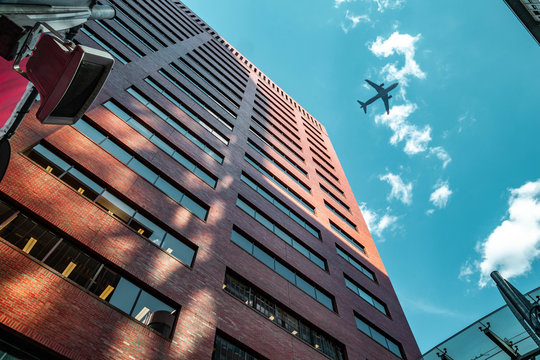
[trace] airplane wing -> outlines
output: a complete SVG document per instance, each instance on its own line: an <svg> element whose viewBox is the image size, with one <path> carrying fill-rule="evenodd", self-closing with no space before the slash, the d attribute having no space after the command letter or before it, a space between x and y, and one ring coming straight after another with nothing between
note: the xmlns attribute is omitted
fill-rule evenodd
<svg viewBox="0 0 540 360"><path fill-rule="evenodd" d="M380 92L385 89L384 88L378 85L367 79L365 81L370 85L378 91L376 92Z"/></svg>
<svg viewBox="0 0 540 360"><path fill-rule="evenodd" d="M383 100L384 104L387 114L389 114L389 97L386 93L386 95L382 95L381 98Z"/></svg>

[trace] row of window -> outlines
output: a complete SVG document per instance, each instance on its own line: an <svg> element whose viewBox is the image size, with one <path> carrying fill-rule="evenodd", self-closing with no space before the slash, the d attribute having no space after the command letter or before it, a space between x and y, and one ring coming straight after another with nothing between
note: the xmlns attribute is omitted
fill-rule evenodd
<svg viewBox="0 0 540 360"><path fill-rule="evenodd" d="M307 135L317 142L323 146L324 146L324 139L318 134L312 130L313 128L311 125L304 128ZM305 122L304 122L304 124L309 124ZM327 149L326 146L325 149Z"/></svg>
<svg viewBox="0 0 540 360"><path fill-rule="evenodd" d="M304 207L314 214L315 211L314 206L310 204L300 196L293 190L287 185L285 184L277 177L261 165L248 154L246 153L244 157L245 161L247 162L275 184L285 191L293 198L297 201Z"/></svg>
<svg viewBox="0 0 540 360"><path fill-rule="evenodd" d="M334 171L335 171L335 167L328 161L321 156L317 151L310 146L310 151L321 161Z"/></svg>
<svg viewBox="0 0 540 360"><path fill-rule="evenodd" d="M92 30L86 27L81 28L81 32L86 35L108 52L117 60L122 64L126 64L130 62L128 58L117 50Z"/></svg>
<svg viewBox="0 0 540 360"><path fill-rule="evenodd" d="M188 68L200 79L218 93L231 104L234 108L239 109L240 106L238 102L236 101L224 91L215 84L206 76L194 66L187 61L183 58L179 58L183 65L184 65ZM175 63L171 63L170 66L177 71L184 74L184 76L188 76L184 69L183 71L180 66L176 65Z"/></svg>
<svg viewBox="0 0 540 360"><path fill-rule="evenodd" d="M324 199L324 203L327 208L335 214L349 226L354 230L356 231L357 230L357 226L340 212L331 205L325 200Z"/></svg>
<svg viewBox="0 0 540 360"><path fill-rule="evenodd" d="M359 243L355 240L348 234L342 229L330 220L330 224L332 229L338 233L338 234L348 242L354 246L363 253L366 254L365 247Z"/></svg>
<svg viewBox="0 0 540 360"><path fill-rule="evenodd" d="M339 204L346 210L349 212L350 212L350 207L324 186L321 184L319 184L321 190L331 197L331 198Z"/></svg>
<svg viewBox="0 0 540 360"><path fill-rule="evenodd" d="M400 344L374 325L372 324L366 319L359 315L360 314L355 313L355 319L357 328L365 334L387 349L400 358L405 359L402 349Z"/></svg>
<svg viewBox="0 0 540 360"><path fill-rule="evenodd" d="M252 121L266 131L266 133L270 134L288 149L295 154L297 158L301 159L302 162L305 162L304 158L300 155L282 140L278 136L259 120L253 116L251 116ZM302 151L302 147L295 141L289 137L289 136L273 123L266 120L266 123L276 131L282 136L286 138L287 140L299 150Z"/></svg>
<svg viewBox="0 0 540 360"><path fill-rule="evenodd" d="M220 60L220 63L224 64L231 74L234 73L236 79L241 82L243 81L244 85L248 81L249 77L248 72L244 67L239 65L237 61L232 61L226 56L221 56L228 53L223 50L223 49L216 45L214 41L210 41L201 46L201 49L206 51L214 56L214 60Z"/></svg>
<svg viewBox="0 0 540 360"><path fill-rule="evenodd" d="M203 31L194 29L190 22L182 16L173 16L176 15L174 11L170 11L175 7L164 7L160 1L152 1L154 2L146 1L135 1L141 7L145 5L149 7L154 13L159 14L166 14L166 16L162 16L162 19L168 23L172 27L176 28L175 36L179 33L186 39L199 33Z"/></svg>
<svg viewBox="0 0 540 360"><path fill-rule="evenodd" d="M253 107L253 110L257 115L261 117L266 121L270 123L274 122L280 125L283 129L287 130L288 134L293 137L298 141L300 141L300 137L295 133L286 125L279 119L270 113L265 111L263 107L255 100L254 103L257 107ZM269 119L270 117L272 120L271 122Z"/></svg>
<svg viewBox="0 0 540 360"><path fill-rule="evenodd" d="M320 231L315 227L308 222L294 211L287 205L279 199L269 191L259 184L244 172L242 172L241 176L241 180L257 192L263 197L274 205L294 221L305 229L314 236L319 239L321 238Z"/></svg>
<svg viewBox="0 0 540 360"><path fill-rule="evenodd" d="M292 180L306 191L311 194L311 188L299 179L289 170L279 162L277 161L266 152L252 140L248 137L248 144L252 148L264 158L276 166L280 170L285 174Z"/></svg>
<svg viewBox="0 0 540 360"><path fill-rule="evenodd" d="M207 66L204 64L196 57L190 53L186 53L186 59L180 58L181 61L187 63L187 59L194 62L196 64L201 68L208 74L213 77L215 81L216 81L228 90L229 90L232 95L236 96L237 100L242 100L242 96L235 90L230 86L234 86L237 84L230 84L226 82L224 78L220 76L217 76L215 71L211 71L208 66L212 67L207 62ZM241 88L237 88L241 94L242 93Z"/></svg>
<svg viewBox="0 0 540 360"><path fill-rule="evenodd" d="M207 46L207 44L203 44L197 49L202 53L209 59L214 63L219 65L223 71L224 70L230 77L240 85L245 87L248 77L238 72L232 67L226 65L215 53L212 49Z"/></svg>
<svg viewBox="0 0 540 360"><path fill-rule="evenodd" d="M268 146L278 153L281 157L298 170L305 176L309 173L305 170L287 155L277 146L273 144L268 140L258 131L252 127L250 125L250 132L253 134Z"/></svg>
<svg viewBox="0 0 540 360"><path fill-rule="evenodd" d="M122 28L136 39L147 48L150 52L154 52L159 50L144 37L140 36L134 29L123 20L117 16L111 20L113 22Z"/></svg>
<svg viewBox="0 0 540 360"><path fill-rule="evenodd" d="M313 145L317 147L316 143L317 144L325 150L325 151L323 151L319 149L320 151L326 155L326 153L324 152L328 150L328 149L322 142L322 141L318 139L313 135L312 136L313 132L308 128L306 128L304 129L307 135L308 135L307 140L311 142Z"/></svg>
<svg viewBox="0 0 540 360"><path fill-rule="evenodd" d="M212 356L212 360L264 360L265 358L257 354L252 350L248 348L244 345L234 341L229 340L230 338L219 332L216 332Z"/></svg>
<svg viewBox="0 0 540 360"><path fill-rule="evenodd" d="M321 135L322 135L321 131L318 129L304 118L302 115L301 118L303 121L304 125L306 125L312 129L316 134ZM322 138L321 139L322 141Z"/></svg>
<svg viewBox="0 0 540 360"><path fill-rule="evenodd" d="M212 61L207 58L208 55L204 55L201 47L198 49L192 49L192 53L196 55L198 59L202 60L206 64L211 68L217 72L222 79L227 81L229 85L233 87L239 91L239 96L244 93L244 84L239 84L236 80L235 82L231 76L224 72L228 72L221 63Z"/></svg>
<svg viewBox="0 0 540 360"><path fill-rule="evenodd" d="M218 106L224 111L232 117L236 119L237 115L230 107L223 102L210 91L204 88L200 83L187 73L181 68L175 64L171 62L170 66L185 79L188 81L209 98ZM184 89L184 92L189 90L184 87L181 83L176 80L173 82ZM173 77L170 74L164 70L163 71L168 79Z"/></svg>
<svg viewBox="0 0 540 360"><path fill-rule="evenodd" d="M310 137L306 137L307 141L315 148L319 151L319 154L321 154L325 156L329 161L331 161L331 157L327 154L325 150L321 149Z"/></svg>
<svg viewBox="0 0 540 360"><path fill-rule="evenodd" d="M270 98L258 91L256 91L255 98L263 105L265 110L270 113L274 114L280 117L296 130L298 131L297 124L296 120L294 119L294 115L291 115L284 111Z"/></svg>
<svg viewBox="0 0 540 360"><path fill-rule="evenodd" d="M265 86L262 82L258 81L257 87L257 91L265 98L269 100L282 111L285 113L288 113L294 120L295 116L292 107L283 100L277 96Z"/></svg>
<svg viewBox="0 0 540 360"><path fill-rule="evenodd" d="M231 235L231 241L243 249L291 283L332 311L336 311L336 309L333 296L329 294L319 286L314 284L303 275L270 252L262 247L246 234L238 228L234 228Z"/></svg>
<svg viewBox="0 0 540 360"><path fill-rule="evenodd" d="M256 208L240 196L239 196L236 203L237 206L273 233L280 239L291 246L296 250L322 269L327 270L326 260L305 245L281 226L267 216L260 210Z"/></svg>
<svg viewBox="0 0 540 360"><path fill-rule="evenodd" d="M106 22L102 20L96 20L95 22L98 24L106 31L140 58L144 57L146 54L139 49L122 35L122 34L113 27L111 26Z"/></svg>
<svg viewBox="0 0 540 360"><path fill-rule="evenodd" d="M385 304L358 284L351 278L344 273L345 282L346 286L356 294L378 310L384 314L388 316L389 315L388 310Z"/></svg>
<svg viewBox="0 0 540 360"><path fill-rule="evenodd" d="M246 280L228 271L225 276L224 290L240 300L248 306L254 309L259 313L292 334L332 359L337 360L343 360L346 358L344 345L322 331L279 303L267 294L256 288Z"/></svg>
<svg viewBox="0 0 540 360"><path fill-rule="evenodd" d="M233 125L217 112L213 110L210 106L194 93L180 82L162 69L157 72L161 75L166 79L173 85L180 90L192 100L200 106L209 114L227 128L227 129L231 130L235 127ZM155 80L151 78L146 78L145 81L155 83Z"/></svg>
<svg viewBox="0 0 540 360"><path fill-rule="evenodd" d="M137 320L147 324L153 312L164 311L171 314L172 320L169 328L161 333L169 338L179 306L173 307L160 300L113 270L108 265L85 252L69 240L61 237L27 216L16 210L4 202L0 202L0 237L9 242L64 277Z"/></svg>
<svg viewBox="0 0 540 360"><path fill-rule="evenodd" d="M213 48L220 55L220 59L234 67L246 76L242 77L247 81L248 76L249 78L250 71L239 62L237 58L232 55L230 51L228 51L214 39L213 39L206 44L208 48Z"/></svg>
<svg viewBox="0 0 540 360"><path fill-rule="evenodd" d="M226 137L218 130L214 127L200 115L186 106L180 99L176 97L153 79L149 77L145 78L145 82L149 84L152 88L164 96L168 100L179 108L191 118L204 128L204 129L210 133L219 140L226 145L230 144L229 143L229 139ZM133 95L140 92L135 89L135 88L131 87L126 90Z"/></svg>
<svg viewBox="0 0 540 360"><path fill-rule="evenodd" d="M129 167L136 173L166 194L202 220L205 220L209 210L208 206L200 203L196 197L164 177L163 173L156 167L150 164L146 165L141 162L137 157L123 149L105 133L96 127L85 121L80 119L73 126L101 147L117 158L121 162L125 164Z"/></svg>
<svg viewBox="0 0 540 360"><path fill-rule="evenodd" d="M134 129L153 143L159 148L191 172L213 188L215 188L217 183L217 177L212 174L207 170L202 167L179 149L175 147L169 142L157 134L151 131L139 120L125 110L121 109L115 102L107 101L103 105L119 118L124 121Z"/></svg>
<svg viewBox="0 0 540 360"><path fill-rule="evenodd" d="M160 12L147 11L144 6L147 2L143 4L137 0L122 0L123 4L122 6L129 6L131 10L135 13L141 18L145 19L147 23L152 25L154 29L171 42L171 43L176 44L178 39L181 41L185 39L179 35L179 31L175 31L161 20L159 17L154 15L155 13L159 14ZM176 39L172 39L173 35ZM143 14L142 9L145 9ZM165 20L164 16L162 20Z"/></svg>
<svg viewBox="0 0 540 360"><path fill-rule="evenodd" d="M314 157L312 157L312 159L316 165L320 166L318 167L325 171L325 173L329 176L334 180L339 183L339 179L333 172L326 168L327 167L320 162Z"/></svg>
<svg viewBox="0 0 540 360"><path fill-rule="evenodd" d="M140 235L147 239L181 261L188 266L192 265L196 250L194 245L186 241L180 240L164 230L154 222L142 215L139 209L130 206L112 194L104 187L89 178L71 164L64 160L47 148L40 144L38 144L27 153L27 156L34 161L48 172L57 177L80 194L105 209L108 213L126 224Z"/></svg>
<svg viewBox="0 0 540 360"><path fill-rule="evenodd" d="M344 250L336 244L336 250L339 256L340 256L348 262L363 274L373 281L377 281L376 280L374 273L368 268L357 260L351 255Z"/></svg>
<svg viewBox="0 0 540 360"><path fill-rule="evenodd" d="M339 192L340 194L344 196L344 192L336 185L331 181L323 174L317 169L316 170L316 174L321 178L329 185L335 190Z"/></svg>

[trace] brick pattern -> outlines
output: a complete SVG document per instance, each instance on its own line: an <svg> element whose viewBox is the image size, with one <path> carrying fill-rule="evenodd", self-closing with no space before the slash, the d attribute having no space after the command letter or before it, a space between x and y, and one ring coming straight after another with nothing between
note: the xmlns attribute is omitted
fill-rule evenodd
<svg viewBox="0 0 540 360"><path fill-rule="evenodd" d="M131 60L126 66L117 62L106 86L86 116L180 184L211 207L207 221L200 220L72 127L42 126L35 118L35 106L27 116L12 141L12 160L0 188L2 196L113 264L128 276L136 279L181 306L173 338L166 339L6 244L0 241L0 322L26 336L71 359L210 359L216 327L264 356L273 359L327 359L324 355L294 337L223 291L221 287L227 266L345 345L349 359L395 359L392 354L356 329L353 310L363 315L402 344L408 359L415 359L420 353L335 152L323 127L234 49L230 52L216 33L180 3L161 0L140 0L132 5L151 20L150 13L172 27L177 20L186 35L164 46L140 31L140 34L159 50L152 53L127 32L111 22L113 26L148 55L140 58L96 24L88 23L91 28ZM74 161L89 175L104 182L110 189L143 209L199 247L192 269L186 267L29 160L20 153L43 139ZM235 120L178 73L176 78L234 126L232 133L190 98L157 73L162 67L170 70L169 63L174 62L195 78L201 80L177 60L189 53L210 69L204 58L223 70L231 80L222 80L243 98ZM233 223L336 297L338 313L334 313L229 241ZM162 152L145 138L99 105L112 97L219 178L216 190L211 188ZM251 120L256 95L267 100L262 113L279 119L297 136L303 151L294 148L306 161L300 165L309 173L306 177L248 131L250 124L286 154L292 153ZM330 271L323 271L235 206L238 193L260 208L327 260ZM201 138L225 156L223 165L217 163L124 91L134 85L188 126ZM319 182L332 190L315 172L325 173L312 158L309 147L322 142L334 170L317 159L337 177L344 196L334 191L352 210L346 214L358 227L357 234L323 204L335 202L319 188ZM321 231L322 242L315 238L240 180L243 170ZM231 140L227 147L149 86L143 79L149 74ZM246 152L317 208L315 215L307 211L288 195L243 160ZM385 316L345 287L343 271L388 305L391 318ZM246 143L249 136L269 154L313 190L310 195L272 164L265 160ZM368 280L335 252L335 242L374 271L378 284ZM329 218L366 247L367 257L336 234L329 226ZM192 51L212 41L214 52ZM197 65L221 89L230 95L230 90ZM96 46L85 34L76 37L82 43ZM128 10L145 27L151 22ZM120 13L120 18L137 30L132 20ZM243 94L232 85L233 81L242 87L248 73ZM284 126L276 125L280 130L294 138ZM125 6L126 1L114 0L116 6ZM282 134L274 133L285 143L290 143ZM172 17L164 17L164 9L171 13ZM206 86L217 98L222 96Z"/></svg>

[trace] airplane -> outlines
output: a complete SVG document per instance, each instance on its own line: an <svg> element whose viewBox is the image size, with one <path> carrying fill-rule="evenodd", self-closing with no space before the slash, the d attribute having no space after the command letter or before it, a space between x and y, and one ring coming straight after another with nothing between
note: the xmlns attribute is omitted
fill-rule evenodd
<svg viewBox="0 0 540 360"><path fill-rule="evenodd" d="M386 110L387 114L389 114L389 104L388 100L393 97L388 95L388 93L397 87L399 83L395 83L389 86L388 88L384 89L384 83L378 85L369 80L364 80L375 89L377 90L378 94L370 99L364 103L358 100L357 101L361 106L365 113L367 113L367 106L375 101L380 98L383 100Z"/></svg>

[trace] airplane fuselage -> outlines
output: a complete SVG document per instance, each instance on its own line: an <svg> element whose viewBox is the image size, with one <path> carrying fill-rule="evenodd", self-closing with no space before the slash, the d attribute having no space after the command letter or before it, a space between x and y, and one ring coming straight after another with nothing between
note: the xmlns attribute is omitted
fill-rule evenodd
<svg viewBox="0 0 540 360"><path fill-rule="evenodd" d="M398 85L398 83L394 83L385 89L384 84L378 85L374 83L367 79L366 82L377 90L377 95L371 98L364 103L358 100L358 102L361 106L363 110L367 113L367 106L379 99L382 99L385 105L386 111L389 114L389 109L388 100L393 96L388 96L389 92L396 88Z"/></svg>

